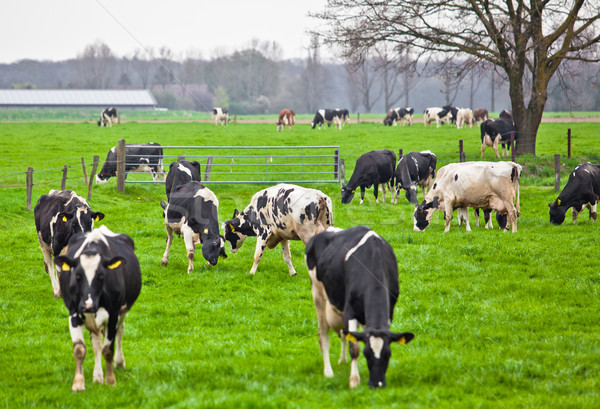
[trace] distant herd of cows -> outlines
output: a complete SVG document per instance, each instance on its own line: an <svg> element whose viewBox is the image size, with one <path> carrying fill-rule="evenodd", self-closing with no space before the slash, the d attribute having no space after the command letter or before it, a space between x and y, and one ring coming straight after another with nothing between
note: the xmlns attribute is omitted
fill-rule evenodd
<svg viewBox="0 0 600 409"><path fill-rule="evenodd" d="M357 361L361 342L369 371L369 387L384 387L392 343L407 344L415 335L409 332L396 333L389 331L399 291L397 261L390 244L370 228L363 226L341 229L333 226L334 215L331 199L321 191L290 184L280 184L258 191L243 211L234 210L232 218L219 225L217 196L201 182L200 164L196 161L179 160L170 164L165 181L167 202L161 202L168 242L160 264L167 265L174 234L183 236L188 260L187 273L192 272L196 246L200 244L203 258L211 265L216 265L219 258L226 258L225 241L235 254L248 236L257 238L250 275L255 273L266 248L274 249L281 242L283 258L292 276L296 274L291 258L289 240L301 240L304 244L316 313L325 376L333 377L329 354L329 329L333 330L342 340L341 361L346 361L348 349L351 357L350 388L360 384ZM132 240L128 235L115 233L104 225L94 230L94 223L104 219L104 214L92 210L84 198L69 190L53 190L39 198L34 210L35 223L47 273L51 279L54 296L62 298L69 312L69 325L76 365L72 391L85 390L83 363L86 352L83 332L85 327L90 332L95 362L92 380L99 383L115 385L114 367L125 367L122 343L124 318L141 292L141 271ZM367 189L373 186L376 202L381 184L384 203L386 188L390 191L391 202L397 203L401 192L415 205L413 231L425 231L435 210L445 211L445 232L449 230L453 212L457 210L459 225L464 221L469 232L468 207L476 209L477 223L480 208L484 211L485 228L492 227L491 212L496 212L497 223L505 231L516 232L520 211L519 184L522 167L514 162L472 162L452 163L437 169L437 156L429 151L407 153L398 160L394 152L386 149L363 153L358 159L351 177L341 188L341 203L351 203L357 189L361 188L361 204ZM578 213L587 207L594 222L600 193L600 165L584 163L573 170L564 189L549 207L550 221L555 224L563 223L567 209L571 208L574 224ZM127 170L140 167L150 171L155 179L163 175L162 147L158 144L126 145ZM457 126L482 121L482 127L489 119L485 113L443 107L427 109L425 123L450 121L456 113ZM348 117L347 110L319 110L311 124L312 128L331 122L341 129ZM116 151L113 147L96 179L101 184L116 175ZM412 108L400 108L389 111L383 123L392 126L401 121L412 124ZM294 125L294 112L286 109L279 118L278 127ZM118 113L104 110L99 124L118 123ZM213 113L217 124L228 112L216 107ZM419 204L417 197L419 185L425 199ZM495 137L486 129L486 137L493 142ZM102 356L106 364L106 377L102 368ZM496 135L504 136L504 127Z"/></svg>

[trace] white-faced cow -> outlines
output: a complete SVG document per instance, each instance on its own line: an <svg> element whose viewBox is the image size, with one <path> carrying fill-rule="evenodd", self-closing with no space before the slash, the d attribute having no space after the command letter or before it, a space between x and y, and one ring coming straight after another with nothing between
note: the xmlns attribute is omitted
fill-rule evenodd
<svg viewBox="0 0 600 409"><path fill-rule="evenodd" d="M288 266L290 275L297 275L290 258L289 240L301 240L305 245L310 238L333 224L332 202L328 196L317 190L289 184L279 184L257 192L253 197L249 205L240 213L235 209L233 218L223 224L225 239L229 242L234 253L241 247L245 239L249 236L257 236L254 259L250 274L255 273L266 247L273 249L281 242L283 257Z"/></svg>
<svg viewBox="0 0 600 409"><path fill-rule="evenodd" d="M218 213L218 199L212 191L197 181L191 181L185 184L176 186L171 191L168 204L161 200L161 205L164 209L165 225L167 232L167 245L161 263L165 267L168 263L168 259L174 233L183 236L187 252L188 264L188 275L194 268L193 262L196 244L202 244L202 254L209 264L216 265L220 256L226 258L224 247L224 237L219 234Z"/></svg>
<svg viewBox="0 0 600 409"><path fill-rule="evenodd" d="M111 108L106 108L102 111L100 115L100 119L98 122L98 126L102 126L106 127L107 123L111 128L114 123L119 124L120 122L120 116L115 107L109 107Z"/></svg>
<svg viewBox="0 0 600 409"><path fill-rule="evenodd" d="M361 190L361 199L360 204L364 202L365 189L374 186L374 195L376 199L376 203L378 203L378 187L381 183L383 196L383 201L385 204L385 186L387 185L393 198L392 186L394 185L394 172L396 161L396 157L395 153L387 149L370 151L362 155L357 159L355 167L347 185L342 185L341 189L342 203L349 204L353 198L356 190L359 186Z"/></svg>
<svg viewBox="0 0 600 409"><path fill-rule="evenodd" d="M396 168L395 175L396 181L394 203L397 203L401 188L406 191L406 197L412 204L418 204L417 194L419 185L422 190L424 199L426 194L427 188L430 188L435 177L437 162L437 158L435 154L430 151L423 151L421 152L411 152L401 158L400 159Z"/></svg>
<svg viewBox="0 0 600 409"><path fill-rule="evenodd" d="M445 108L433 107L429 107L424 112L424 124L426 128L430 123L435 121L438 129L442 123L450 122L452 119L452 114L451 110Z"/></svg>
<svg viewBox="0 0 600 409"><path fill-rule="evenodd" d="M85 389L85 381L83 371L83 362L86 352L83 330L85 326L90 332L95 361L93 376L94 382L112 385L116 383L113 366L125 368L125 361L122 348L122 341L124 318L138 297L141 289L141 275L139 262L134 252L134 241L126 234L115 234L104 226L90 232L77 234L70 239L67 253L55 258L56 267L60 274L60 286L64 303L69 312L69 328L73 344L73 350L76 366L72 390L81 391ZM101 359L102 355L106 363L106 378L104 379Z"/></svg>
<svg viewBox="0 0 600 409"><path fill-rule="evenodd" d="M228 125L229 119L229 113L227 109L218 107L214 107L212 111L212 120L214 121L215 125L221 124L222 125Z"/></svg>
<svg viewBox="0 0 600 409"><path fill-rule="evenodd" d="M163 150L160 144L156 143L149 143L145 144L127 144L125 150L125 171L127 177L127 172L149 172L155 181L160 178L164 179L163 162ZM100 172L96 176L96 183L101 184L107 183L110 177L116 177L117 171L117 148L113 146L108 153L106 159Z"/></svg>
<svg viewBox="0 0 600 409"><path fill-rule="evenodd" d="M391 355L391 343L407 344L415 336L411 333L395 333L390 331L394 308L399 295L397 261L392 248L385 240L372 230L365 226L358 226L345 230L330 228L312 238L306 246L306 260L311 280L312 291L318 322L319 341L324 363L324 376L334 377L329 356L329 333L330 329L339 335L342 341L342 351L340 362L346 362L346 340L350 341L349 349L351 357L350 388L356 387L360 381L357 359L360 353L360 340L364 345L363 353L367 361L369 372L369 386L376 388L386 386L386 373ZM359 325L365 329L358 333Z"/></svg>
<svg viewBox="0 0 600 409"><path fill-rule="evenodd" d="M489 119L489 117L488 110L483 108L479 108L474 110L473 114L473 118L475 123L480 123L488 119Z"/></svg>
<svg viewBox="0 0 600 409"><path fill-rule="evenodd" d="M576 223L578 213L582 211L586 207L588 207L591 219L596 222L597 216L597 204L600 199L600 165L587 162L577 166L570 175L567 183L555 201L549 204L550 222L559 225L563 223L567 209L572 208L573 223Z"/></svg>
<svg viewBox="0 0 600 409"><path fill-rule="evenodd" d="M280 111L277 124L277 131L283 131L285 128L285 126L288 126L290 131L292 130L292 127L295 123L295 113L293 110L289 109L284 109Z"/></svg>
<svg viewBox="0 0 600 409"><path fill-rule="evenodd" d="M178 185L183 185L191 181L201 181L201 165L196 161L189 161L181 159L170 164L169 171L166 178L165 185L167 199L169 200L171 190Z"/></svg>
<svg viewBox="0 0 600 409"><path fill-rule="evenodd" d="M52 258L65 253L68 249L68 243L71 237L76 234L91 231L95 222L104 219L104 214L99 212L93 212L85 199L70 190L59 191L52 189L49 193L40 197L34 209L34 217L40 245L44 259L45 270L50 277L55 298L60 297L60 288L58 279L56 275Z"/></svg>
<svg viewBox="0 0 600 409"><path fill-rule="evenodd" d="M483 158L486 145L492 147L495 153L497 158L500 158L498 151L498 145L502 143L502 156L508 155L510 149L511 133L514 133L514 143L517 144L517 130L512 120L499 118L494 120L489 119L480 124L481 142L481 158Z"/></svg>
<svg viewBox="0 0 600 409"><path fill-rule="evenodd" d="M322 125L326 123L329 125L333 123L335 127L337 127L340 131L342 128L343 122L341 110L333 109L319 109L315 114L313 121L311 123L311 128L314 129L317 125L320 130Z"/></svg>
<svg viewBox="0 0 600 409"><path fill-rule="evenodd" d="M434 210L443 210L445 214L445 233L449 230L454 209L471 207L478 208L488 208L500 213L507 213L507 221L505 233L511 225L513 234L517 231L517 218L520 214L519 184L522 167L514 162L465 162L449 164L439 169L433 186L422 203L415 208L414 219L414 231L424 231L430 223ZM470 231L467 212L466 229Z"/></svg>
<svg viewBox="0 0 600 409"><path fill-rule="evenodd" d="M456 124L458 129L460 129L465 125L469 125L470 128L472 128L474 122L473 113L471 109L467 108L459 108L457 111Z"/></svg>

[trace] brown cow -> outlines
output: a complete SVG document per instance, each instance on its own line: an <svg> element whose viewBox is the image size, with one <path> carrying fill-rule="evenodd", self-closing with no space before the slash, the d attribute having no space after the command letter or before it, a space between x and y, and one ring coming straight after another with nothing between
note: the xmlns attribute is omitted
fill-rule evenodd
<svg viewBox="0 0 600 409"><path fill-rule="evenodd" d="M289 109L284 109L280 111L278 120L277 125L277 131L284 130L285 126L289 126L289 130L292 131L292 127L295 123L295 113L293 110Z"/></svg>
<svg viewBox="0 0 600 409"><path fill-rule="evenodd" d="M479 123L483 122L489 118L488 110L487 110L483 108L479 108L474 110L473 114L473 118L475 123Z"/></svg>

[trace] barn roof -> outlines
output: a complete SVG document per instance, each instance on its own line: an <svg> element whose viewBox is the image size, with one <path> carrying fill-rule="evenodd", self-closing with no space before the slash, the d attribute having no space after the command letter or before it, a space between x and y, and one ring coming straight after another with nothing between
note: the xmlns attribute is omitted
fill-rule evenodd
<svg viewBox="0 0 600 409"><path fill-rule="evenodd" d="M157 104L156 100L149 90L26 90L0 89L0 108L101 108L110 106L114 106L118 108L155 108Z"/></svg>

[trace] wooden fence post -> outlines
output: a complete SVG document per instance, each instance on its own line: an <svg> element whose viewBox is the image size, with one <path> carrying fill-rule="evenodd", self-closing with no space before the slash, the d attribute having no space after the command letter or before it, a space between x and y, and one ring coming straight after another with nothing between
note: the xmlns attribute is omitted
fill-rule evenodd
<svg viewBox="0 0 600 409"><path fill-rule="evenodd" d="M81 158L83 172L84 178L84 182L87 186L88 182L88 181L86 169L84 157Z"/></svg>
<svg viewBox="0 0 600 409"><path fill-rule="evenodd" d="M554 160L555 180L555 191L559 191L560 189L560 170L561 166L560 161L560 154L554 154Z"/></svg>
<svg viewBox="0 0 600 409"><path fill-rule="evenodd" d="M360 113L357 113L357 125L361 124L360 123Z"/></svg>
<svg viewBox="0 0 600 409"><path fill-rule="evenodd" d="M93 158L93 163L88 184L88 191L87 200L91 200L92 190L93 183L97 169L99 160L99 156L95 155Z"/></svg>
<svg viewBox="0 0 600 409"><path fill-rule="evenodd" d="M237 114L234 114L234 120L233 118L234 125L237 125Z"/></svg>
<svg viewBox="0 0 600 409"><path fill-rule="evenodd" d="M463 149L463 141L461 138L459 141L459 160L460 162L464 162L465 160L465 155Z"/></svg>
<svg viewBox="0 0 600 409"><path fill-rule="evenodd" d="M125 173L126 155L126 151L125 153L126 148L125 139L119 139L117 147L117 162L116 166L117 172L116 170L117 180L117 191L124 193L125 191Z"/></svg>
<svg viewBox="0 0 600 409"><path fill-rule="evenodd" d="M204 179L205 181L209 181L210 177L210 174L212 166L213 159L212 157L208 157L207 159L207 163L205 171L205 175Z"/></svg>
<svg viewBox="0 0 600 409"><path fill-rule="evenodd" d="M567 155L569 160L571 157L571 128L569 128L568 131L568 150Z"/></svg>
<svg viewBox="0 0 600 409"><path fill-rule="evenodd" d="M185 155L178 155L177 160L179 161L184 160L186 159Z"/></svg>
<svg viewBox="0 0 600 409"><path fill-rule="evenodd" d="M340 184L342 187L345 183L345 161L344 159L340 159L340 170L339 168L340 174Z"/></svg>
<svg viewBox="0 0 600 409"><path fill-rule="evenodd" d="M68 169L68 165L64 165L63 169L63 173L61 185L61 190L65 190L66 186L66 182Z"/></svg>
<svg viewBox="0 0 600 409"><path fill-rule="evenodd" d="M27 170L26 180L27 202L27 210L31 210L32 195L33 179L33 167L29 166Z"/></svg>
<svg viewBox="0 0 600 409"><path fill-rule="evenodd" d="M510 134L510 141L511 155L511 159L514 163L515 159L515 134L513 130Z"/></svg>
<svg viewBox="0 0 600 409"><path fill-rule="evenodd" d="M339 179L339 151L337 148L334 152L334 179L340 180Z"/></svg>

